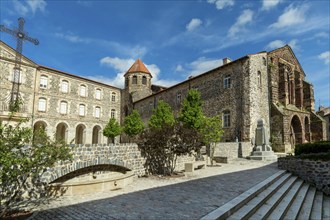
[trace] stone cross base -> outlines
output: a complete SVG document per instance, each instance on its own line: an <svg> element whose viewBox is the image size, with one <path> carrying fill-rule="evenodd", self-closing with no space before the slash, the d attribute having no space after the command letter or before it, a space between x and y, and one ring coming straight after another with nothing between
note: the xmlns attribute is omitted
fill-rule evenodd
<svg viewBox="0 0 330 220"><path fill-rule="evenodd" d="M277 155L275 155L273 151L272 151L270 146L257 146L255 150L254 152L253 150L251 157L250 155L250 159L255 160L273 161L277 161Z"/></svg>

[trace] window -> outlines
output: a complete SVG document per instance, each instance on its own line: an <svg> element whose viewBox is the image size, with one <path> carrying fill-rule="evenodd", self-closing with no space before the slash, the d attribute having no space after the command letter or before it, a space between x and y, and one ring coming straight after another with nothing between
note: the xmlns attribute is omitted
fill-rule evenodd
<svg viewBox="0 0 330 220"><path fill-rule="evenodd" d="M177 104L180 104L181 103L181 99L182 97L181 92L178 92L177 95Z"/></svg>
<svg viewBox="0 0 330 220"><path fill-rule="evenodd" d="M226 75L224 79L224 88L230 88L231 86L231 79L230 75Z"/></svg>
<svg viewBox="0 0 330 220"><path fill-rule="evenodd" d="M101 99L101 90L100 89L96 89L95 93L95 97L98 101L99 100Z"/></svg>
<svg viewBox="0 0 330 220"><path fill-rule="evenodd" d="M226 128L230 127L230 111L224 111L223 114L223 127Z"/></svg>
<svg viewBox="0 0 330 220"><path fill-rule="evenodd" d="M20 72L16 67L13 72L12 78L12 82L19 83L23 82L22 81L22 73L20 73Z"/></svg>
<svg viewBox="0 0 330 220"><path fill-rule="evenodd" d="M40 88L47 88L47 84L48 78L47 76L41 76L40 79Z"/></svg>
<svg viewBox="0 0 330 220"><path fill-rule="evenodd" d="M68 93L69 85L68 81L64 80L61 82L61 92L66 93Z"/></svg>
<svg viewBox="0 0 330 220"><path fill-rule="evenodd" d="M80 96L85 97L86 97L86 86L85 85L81 85L80 88Z"/></svg>
<svg viewBox="0 0 330 220"><path fill-rule="evenodd" d="M146 76L143 76L142 79L142 84L145 85L147 84L147 80Z"/></svg>
<svg viewBox="0 0 330 220"><path fill-rule="evenodd" d="M116 94L117 93L113 92L111 97L111 101L114 102L116 102Z"/></svg>
<svg viewBox="0 0 330 220"><path fill-rule="evenodd" d="M258 71L257 76L258 80L257 78L258 82L258 86L261 87L261 73L262 72Z"/></svg>
<svg viewBox="0 0 330 220"><path fill-rule="evenodd" d="M96 108L95 106L95 116L96 118L100 118L100 116L101 108L97 106Z"/></svg>
<svg viewBox="0 0 330 220"><path fill-rule="evenodd" d="M129 84L129 78L127 78L129 77L125 78L125 86L128 86Z"/></svg>
<svg viewBox="0 0 330 220"><path fill-rule="evenodd" d="M132 80L132 84L137 84L137 76L133 76Z"/></svg>
<svg viewBox="0 0 330 220"><path fill-rule="evenodd" d="M46 99L44 98L39 98L38 103L38 111L40 111L45 112L46 110Z"/></svg>
<svg viewBox="0 0 330 220"><path fill-rule="evenodd" d="M66 101L61 101L60 104L60 114L67 114L67 110L68 104Z"/></svg>
<svg viewBox="0 0 330 220"><path fill-rule="evenodd" d="M115 113L116 113L115 109L111 109L111 118L115 118Z"/></svg>
<svg viewBox="0 0 330 220"><path fill-rule="evenodd" d="M79 116L85 116L85 105L84 104L80 104L79 107Z"/></svg>
<svg viewBox="0 0 330 220"><path fill-rule="evenodd" d="M266 61L266 58L264 56L263 59L263 65L266 66L267 65Z"/></svg>

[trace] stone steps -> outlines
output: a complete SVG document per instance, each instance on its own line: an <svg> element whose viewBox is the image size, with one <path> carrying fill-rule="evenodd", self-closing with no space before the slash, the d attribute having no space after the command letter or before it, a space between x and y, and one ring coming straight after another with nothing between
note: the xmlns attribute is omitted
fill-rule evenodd
<svg viewBox="0 0 330 220"><path fill-rule="evenodd" d="M284 171L280 171L259 184L253 187L244 193L203 217L202 220L221 219L228 219L232 220L241 219L267 219L271 220L276 219L299 219L303 220L308 219L330 219L330 196L327 196L297 177Z"/></svg>

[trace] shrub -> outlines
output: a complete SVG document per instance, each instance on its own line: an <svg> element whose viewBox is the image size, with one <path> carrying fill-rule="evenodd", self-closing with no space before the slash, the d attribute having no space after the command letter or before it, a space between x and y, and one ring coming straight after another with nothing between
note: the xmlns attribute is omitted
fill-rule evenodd
<svg viewBox="0 0 330 220"><path fill-rule="evenodd" d="M295 155L297 156L303 154L319 153L323 153L330 152L330 141L322 141L318 142L302 144L299 144L295 146Z"/></svg>

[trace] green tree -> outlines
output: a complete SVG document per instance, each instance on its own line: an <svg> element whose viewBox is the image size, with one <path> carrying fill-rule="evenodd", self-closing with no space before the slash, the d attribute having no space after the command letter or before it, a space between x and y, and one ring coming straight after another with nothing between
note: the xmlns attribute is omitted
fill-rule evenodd
<svg viewBox="0 0 330 220"><path fill-rule="evenodd" d="M137 110L133 110L133 112L125 118L124 123L124 132L128 135L130 139L134 136L138 135L139 134L143 131L145 127L143 121L142 121L139 113Z"/></svg>
<svg viewBox="0 0 330 220"><path fill-rule="evenodd" d="M43 129L37 129L33 132L31 128L22 127L23 121L15 124L15 126L8 123L4 123L0 121L0 219L4 216L19 205L36 202L48 199L52 196L49 194L47 183L43 182L43 174L58 161L63 161L71 159L70 148L63 143L54 142L48 137Z"/></svg>
<svg viewBox="0 0 330 220"><path fill-rule="evenodd" d="M115 118L110 118L109 122L107 124L103 130L103 135L107 137L112 139L112 143L114 143L114 138L122 133L122 128L119 124Z"/></svg>
<svg viewBox="0 0 330 220"><path fill-rule="evenodd" d="M204 116L202 110L202 102L200 93L198 90L190 89L187 96L184 100L184 102L179 115L179 121L180 121L186 126L193 129L198 129L201 125L203 122Z"/></svg>
<svg viewBox="0 0 330 220"><path fill-rule="evenodd" d="M211 165L213 165L213 161L215 148L215 143L220 141L223 135L222 123L221 119L221 115L216 115L218 116L210 117L205 117L202 124L199 129L199 133L201 134L202 138L203 141L210 150L209 151L210 153Z"/></svg>
<svg viewBox="0 0 330 220"><path fill-rule="evenodd" d="M163 126L173 126L175 122L175 119L171 108L169 104L163 101L159 101L156 109L153 110L153 114L150 119L149 122L149 127L154 128L160 128Z"/></svg>

